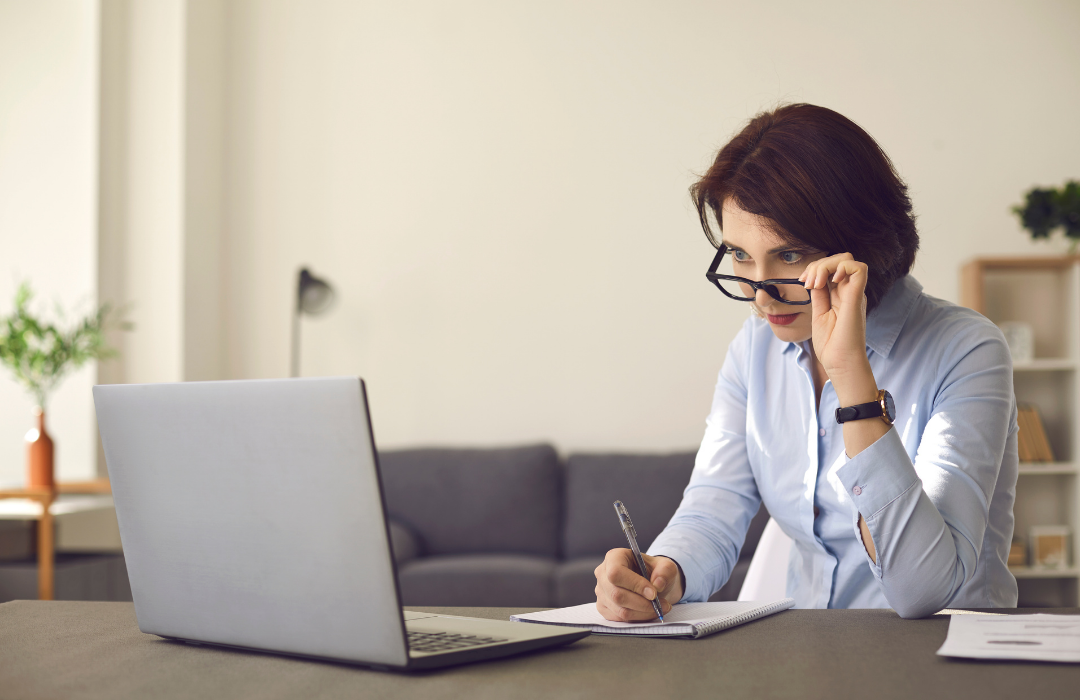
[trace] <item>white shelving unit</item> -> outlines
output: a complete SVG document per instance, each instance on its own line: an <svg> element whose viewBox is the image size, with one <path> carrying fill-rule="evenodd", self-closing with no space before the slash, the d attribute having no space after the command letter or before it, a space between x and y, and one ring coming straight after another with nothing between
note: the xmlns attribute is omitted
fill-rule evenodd
<svg viewBox="0 0 1080 700"><path fill-rule="evenodd" d="M1020 607L1077 606L1080 599L1080 563L1078 559L1077 534L1080 530L1080 256L1044 258L985 258L972 261L962 268L962 303L982 313L996 323L1019 321L1030 324L1034 330L1035 360L1014 364L1014 390L1018 402L1037 405L1056 460L1052 463L1021 463L1017 486L1014 536L1027 540L1030 527L1042 525L1066 525L1070 530L1070 558L1067 569L1046 569L1028 566L1011 569L1018 580Z"/></svg>

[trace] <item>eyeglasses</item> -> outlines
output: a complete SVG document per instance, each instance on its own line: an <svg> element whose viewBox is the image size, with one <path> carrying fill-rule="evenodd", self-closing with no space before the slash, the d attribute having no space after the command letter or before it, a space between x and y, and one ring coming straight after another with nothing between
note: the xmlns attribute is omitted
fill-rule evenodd
<svg viewBox="0 0 1080 700"><path fill-rule="evenodd" d="M732 266L729 250L721 243L705 277L729 298L741 301L754 301L757 290L763 290L779 302L792 305L805 305L811 303L809 291L798 279L770 279L759 282L742 277L730 274Z"/></svg>

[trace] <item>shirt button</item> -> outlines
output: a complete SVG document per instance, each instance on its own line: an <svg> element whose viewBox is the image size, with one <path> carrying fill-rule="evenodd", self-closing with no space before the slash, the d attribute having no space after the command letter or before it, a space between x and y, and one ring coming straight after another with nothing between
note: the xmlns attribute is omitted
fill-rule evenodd
<svg viewBox="0 0 1080 700"><path fill-rule="evenodd" d="M862 494L862 490L860 486L854 486L852 490L854 494L854 495L858 496Z"/></svg>
<svg viewBox="0 0 1080 700"><path fill-rule="evenodd" d="M822 428L820 429L819 430L819 436L824 437L826 434L826 429Z"/></svg>

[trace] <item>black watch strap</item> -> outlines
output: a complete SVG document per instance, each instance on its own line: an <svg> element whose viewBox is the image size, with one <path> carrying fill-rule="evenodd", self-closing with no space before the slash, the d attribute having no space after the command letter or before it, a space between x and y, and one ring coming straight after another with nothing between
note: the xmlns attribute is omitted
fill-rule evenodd
<svg viewBox="0 0 1080 700"><path fill-rule="evenodd" d="M841 424L848 421L879 417L883 415L882 404L878 401L843 407L835 409L835 418L837 423Z"/></svg>

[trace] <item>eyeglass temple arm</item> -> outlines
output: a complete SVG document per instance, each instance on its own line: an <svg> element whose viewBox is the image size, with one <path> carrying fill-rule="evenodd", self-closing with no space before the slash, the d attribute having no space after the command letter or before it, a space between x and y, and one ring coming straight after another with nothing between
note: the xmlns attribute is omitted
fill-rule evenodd
<svg viewBox="0 0 1080 700"><path fill-rule="evenodd" d="M718 248L716 254L713 259L707 272L707 274L715 274L721 263L724 255L726 254L727 250L725 245L721 244Z"/></svg>

